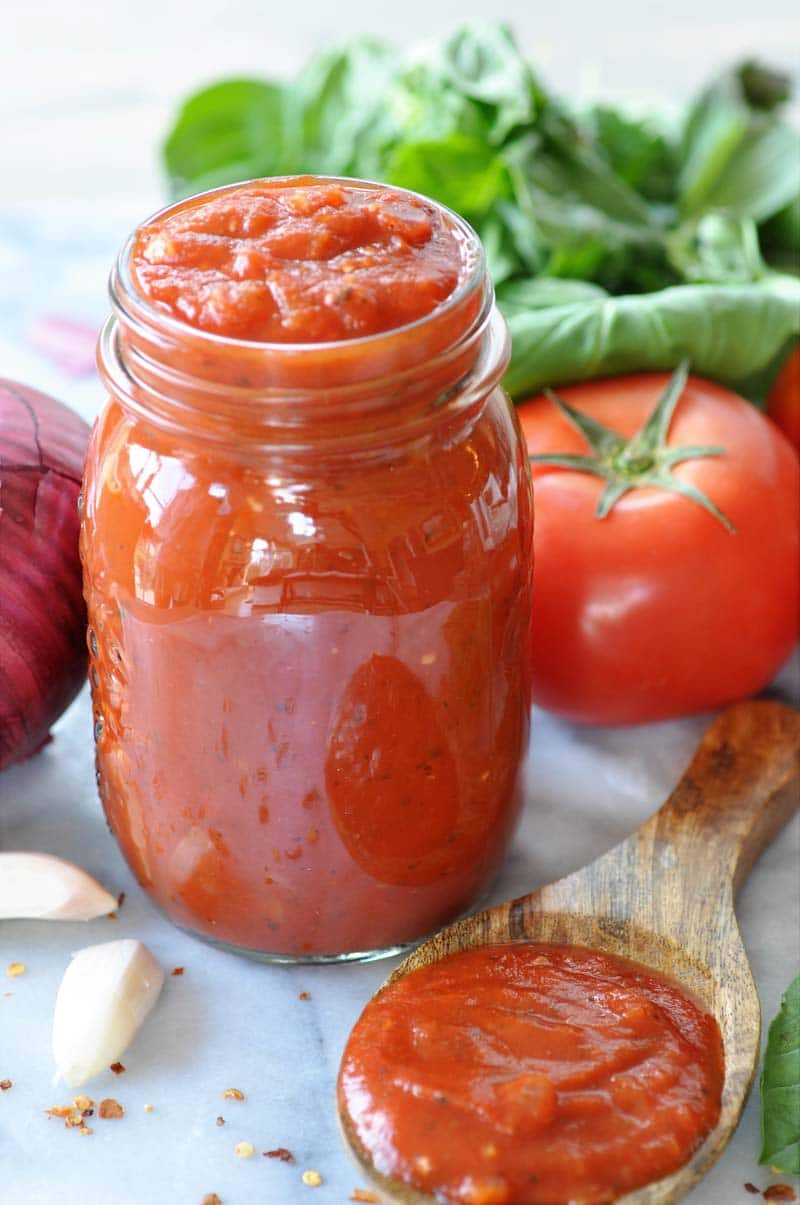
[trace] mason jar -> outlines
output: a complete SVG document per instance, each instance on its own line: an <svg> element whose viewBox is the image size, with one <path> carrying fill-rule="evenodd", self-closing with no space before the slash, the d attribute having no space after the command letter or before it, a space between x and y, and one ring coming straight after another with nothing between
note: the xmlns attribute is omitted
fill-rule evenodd
<svg viewBox="0 0 800 1205"><path fill-rule="evenodd" d="M172 922L199 937L267 960L323 962L395 953L468 909L486 893L509 845L520 807L520 769L528 740L532 514L530 476L516 418L500 383L509 355L508 331L496 308L479 240L463 220L425 198L361 181L297 178L218 189L164 210L133 233L110 278L113 314L101 335L98 361L109 399L93 430L83 491L82 536L99 791L109 824L138 882ZM181 316L185 292L171 309L145 292L131 262L145 230L159 232L243 205L243 193L325 188L367 196L373 208L422 206L458 241L465 267L451 293L428 313L387 329L341 339L263 340L201 328ZM298 271L312 281L320 262L307 257Z"/></svg>

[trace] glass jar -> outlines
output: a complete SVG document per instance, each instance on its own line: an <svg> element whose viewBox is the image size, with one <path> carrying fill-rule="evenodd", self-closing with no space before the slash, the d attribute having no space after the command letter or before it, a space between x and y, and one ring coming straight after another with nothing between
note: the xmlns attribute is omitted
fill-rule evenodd
<svg viewBox="0 0 800 1205"><path fill-rule="evenodd" d="M265 345L206 333L163 313L136 291L130 269L131 240L123 249L111 279L113 314L100 338L99 363L110 398L93 431L84 485L82 538L99 790L110 826L141 886L177 925L207 940L266 959L323 961L391 954L462 913L483 895L502 861L520 808L519 773L528 738L532 507L527 461L512 408L500 385L509 343L475 234L457 216L441 211L474 248L474 271L435 312L403 328L339 343Z"/></svg>

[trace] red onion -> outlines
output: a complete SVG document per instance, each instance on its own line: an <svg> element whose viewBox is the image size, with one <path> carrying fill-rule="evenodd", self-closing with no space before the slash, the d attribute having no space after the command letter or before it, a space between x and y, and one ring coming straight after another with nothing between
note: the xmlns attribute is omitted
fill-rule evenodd
<svg viewBox="0 0 800 1205"><path fill-rule="evenodd" d="M50 726L77 694L86 675L86 622L78 547L79 519L77 505L89 428L74 412L47 395L11 381L0 379L0 770L31 755L47 741Z"/></svg>

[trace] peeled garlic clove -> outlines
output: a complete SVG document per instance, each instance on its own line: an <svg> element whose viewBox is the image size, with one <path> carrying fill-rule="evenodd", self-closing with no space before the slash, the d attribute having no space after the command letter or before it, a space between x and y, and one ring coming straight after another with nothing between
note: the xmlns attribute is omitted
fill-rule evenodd
<svg viewBox="0 0 800 1205"><path fill-rule="evenodd" d="M21 919L88 920L111 913L117 906L117 900L82 869L57 857L40 853L13 852L0 854L0 919Z"/></svg>
<svg viewBox="0 0 800 1205"><path fill-rule="evenodd" d="M75 954L63 977L56 999L53 1027L53 1054L60 1074L71 1088L78 1088L119 1059L154 1005L163 985L164 972L146 946L137 940L123 939L82 949Z"/></svg>

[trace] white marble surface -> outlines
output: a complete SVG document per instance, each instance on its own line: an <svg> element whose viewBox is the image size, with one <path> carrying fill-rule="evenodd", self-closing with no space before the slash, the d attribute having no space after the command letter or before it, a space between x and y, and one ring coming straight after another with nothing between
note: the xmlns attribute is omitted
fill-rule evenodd
<svg viewBox="0 0 800 1205"><path fill-rule="evenodd" d="M362 1005L393 964L297 969L261 966L224 954L182 935L156 914L129 874L106 828L95 794L88 701L84 694L56 727L54 742L32 762L0 775L0 849L43 849L77 860L127 900L118 918L81 925L0 922L0 1079L11 1078L14 1088L0 1094L0 1205L197 1205L214 1190L226 1205L339 1205L363 1182L341 1148L334 1122L333 1089L342 1044ZM484 4L411 3L395 10L348 0L334 7L312 0L287 19L275 5L248 0L197 0L195 4L88 0L78 7L37 0L9 0L0 10L0 86L2 173L0 196L0 373L51 391L91 418L102 398L92 373L65 372L41 337L42 317L83 321L91 331L105 314L104 281L113 253L132 224L163 201L154 148L178 94L212 75L293 67L318 44L366 29L403 39L424 17L433 30L486 11ZM798 30L792 3L771 0L756 11L742 0L673 6L575 3L548 8L510 0L501 13L520 28L526 50L559 89L674 103L722 60L748 51L786 60ZM669 793L703 727L703 719L627 730L575 730L536 712L527 778L528 809L492 898L500 900L550 880L588 861L631 831ZM123 935L145 940L167 969L185 966L183 977L169 977L157 1010L124 1059L126 1074L102 1076L88 1088L93 1097L115 1096L128 1110L120 1122L98 1122L87 1139L45 1117L43 1110L70 1097L51 1083L50 1025L56 988L73 949ZM738 911L766 1015L772 1015L800 957L800 889L797 876L800 824L797 819L765 854L742 891ZM729 1151L687 1200L693 1205L746 1205L745 1180L764 1186L773 1178L758 1166L758 1109L754 1096ZM292 1167L263 1157L262 1150L289 1147L298 1159ZM325 1184L311 1191L299 1180L303 1169L318 1168ZM256 1145L256 1158L239 1161L232 1150L243 1139ZM798 692L797 664L781 677L781 690ZM14 959L27 963L25 976L7 980L4 967ZM241 1088L245 1102L222 1101L226 1087Z"/></svg>

